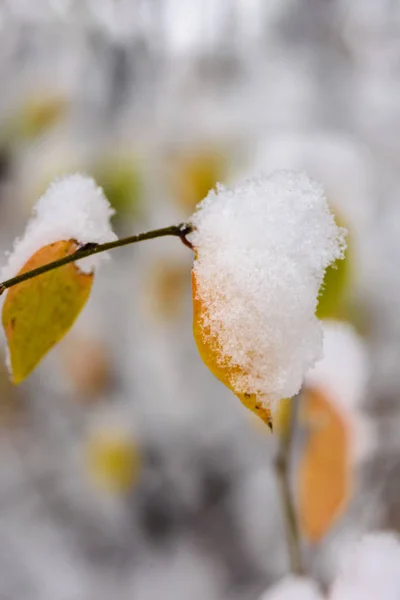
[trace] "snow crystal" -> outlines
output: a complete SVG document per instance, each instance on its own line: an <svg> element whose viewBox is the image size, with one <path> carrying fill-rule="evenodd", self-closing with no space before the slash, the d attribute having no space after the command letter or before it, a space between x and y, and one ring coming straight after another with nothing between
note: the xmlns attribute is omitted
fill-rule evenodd
<svg viewBox="0 0 400 600"><path fill-rule="evenodd" d="M333 587L329 600L375 600L380 597L386 600L398 600L400 591L400 539L392 533L381 532L367 535L354 547L350 553L344 553L341 573L339 575Z"/></svg>
<svg viewBox="0 0 400 600"><path fill-rule="evenodd" d="M311 580L303 577L287 576L263 595L259 600L322 600L322 597L318 591L316 584Z"/></svg>
<svg viewBox="0 0 400 600"><path fill-rule="evenodd" d="M16 240L13 251L8 258L8 263L1 271L0 280L3 281L16 275L31 256L42 247L56 241L74 239L81 244L109 242L118 239L110 227L110 218L114 212L100 187L98 187L93 179L79 174L74 174L59 179L52 183L37 203L34 209L34 214L26 229L23 237ZM79 267L85 272L89 272L96 268L105 257L104 253L79 260Z"/></svg>
<svg viewBox="0 0 400 600"><path fill-rule="evenodd" d="M299 390L306 372L321 356L323 334L321 325L315 315L318 292L327 266L335 260L343 257L345 231L337 226L330 211L322 188L304 173L292 171L279 171L270 176L247 180L233 188L219 186L202 201L191 219L195 230L189 237L197 253L194 269L197 280L197 294L208 312L204 325L209 329L210 335L217 338L225 356L232 367L239 366L235 390L240 393L255 393L274 406L281 398L294 396Z"/></svg>

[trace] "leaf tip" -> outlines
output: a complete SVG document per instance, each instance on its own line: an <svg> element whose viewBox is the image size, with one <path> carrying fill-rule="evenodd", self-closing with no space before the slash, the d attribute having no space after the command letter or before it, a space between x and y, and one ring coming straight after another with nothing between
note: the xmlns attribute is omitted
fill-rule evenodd
<svg viewBox="0 0 400 600"><path fill-rule="evenodd" d="M20 385L26 378L28 375L29 374L16 373L12 371L11 370L11 374L10 379L12 384L16 386Z"/></svg>

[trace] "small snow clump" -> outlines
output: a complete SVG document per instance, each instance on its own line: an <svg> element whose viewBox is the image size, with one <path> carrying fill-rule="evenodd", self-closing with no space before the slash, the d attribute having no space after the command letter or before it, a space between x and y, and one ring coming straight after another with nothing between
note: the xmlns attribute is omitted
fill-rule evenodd
<svg viewBox="0 0 400 600"><path fill-rule="evenodd" d="M345 230L337 226L329 209L323 189L302 172L290 171L279 171L268 177L249 179L231 189L220 185L200 203L191 220L194 230L189 238L196 252L194 271L197 281L197 297L207 308L207 321L204 325L210 336L217 338L220 347L237 377L236 387L239 392L255 394L268 406L274 408L279 400L295 395L301 387L305 373L321 358L323 334L322 327L315 315L319 290L327 267L337 259L343 258L345 246Z"/></svg>
<svg viewBox="0 0 400 600"><path fill-rule="evenodd" d="M355 465L369 456L376 446L376 439L375 428L371 419L366 416L362 409L362 404L366 394L368 379L368 359L366 345L352 325L346 322L328 320L323 322L324 341L323 346L323 358L307 374L305 378L305 388L317 389L339 410L351 431L350 439L351 447L351 461Z"/></svg>
<svg viewBox="0 0 400 600"><path fill-rule="evenodd" d="M32 255L44 246L58 241L74 239L81 244L92 243L104 243L116 240L117 236L112 230L110 223L110 218L114 213L101 188L97 186L92 178L78 174L73 174L54 181L35 205L33 217L28 224L23 237L16 240L13 251L8 258L8 263L1 271L0 280L3 281L16 275ZM92 272L105 257L104 253L81 259L78 264L81 270L85 272Z"/></svg>
<svg viewBox="0 0 400 600"><path fill-rule="evenodd" d="M322 597L318 590L317 586L314 581L311 580L304 577L288 576L282 580L266 592L259 600L322 600Z"/></svg>
<svg viewBox="0 0 400 600"><path fill-rule="evenodd" d="M380 598L387 600L398 600L400 592L400 539L394 534L387 532L380 532L366 535L358 544L353 547L351 552L344 553L341 570L335 582L329 600L376 600Z"/></svg>

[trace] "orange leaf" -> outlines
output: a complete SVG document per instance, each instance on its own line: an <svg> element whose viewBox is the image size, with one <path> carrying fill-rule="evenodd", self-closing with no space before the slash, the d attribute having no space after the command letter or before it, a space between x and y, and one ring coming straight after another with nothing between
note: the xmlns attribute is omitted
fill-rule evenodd
<svg viewBox="0 0 400 600"><path fill-rule="evenodd" d="M230 389L240 400L244 406L253 412L258 416L272 429L272 423L271 410L260 401L256 394L236 390L236 382L241 372L239 365L231 365L231 357L225 355L217 337L211 334L209 326L206 325L207 319L207 309L197 294L197 283L194 271L192 271L193 320L193 333L199 353L204 363L216 377Z"/></svg>
<svg viewBox="0 0 400 600"><path fill-rule="evenodd" d="M342 415L331 400L319 389L306 389L303 400L304 404L303 408L305 421L309 428L309 435L298 473L299 507L299 517L301 527L306 537L312 542L317 542L321 539L344 509L350 496L351 477L350 466L349 432L348 425Z"/></svg>
<svg viewBox="0 0 400 600"><path fill-rule="evenodd" d="M145 300L145 308L150 311L152 316L165 321L176 319L179 315L183 307L188 276L188 268L186 264L173 264L170 256L168 260L159 260L149 271Z"/></svg>
<svg viewBox="0 0 400 600"><path fill-rule="evenodd" d="M62 365L69 382L71 382L75 390L74 399L80 402L95 402L101 395L109 389L112 383L114 373L107 346L101 340L80 335L71 335L63 348Z"/></svg>
<svg viewBox="0 0 400 600"><path fill-rule="evenodd" d="M183 208L193 210L197 203L207 196L208 192L220 181L224 179L226 168L226 159L223 155L221 150L201 150L194 153L190 153L185 156L176 156L172 168L172 181L173 191L176 198Z"/></svg>

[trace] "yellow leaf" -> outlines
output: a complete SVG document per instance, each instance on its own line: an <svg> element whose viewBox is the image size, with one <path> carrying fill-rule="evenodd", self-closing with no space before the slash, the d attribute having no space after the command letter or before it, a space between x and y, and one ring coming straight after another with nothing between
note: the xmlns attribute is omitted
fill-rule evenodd
<svg viewBox="0 0 400 600"><path fill-rule="evenodd" d="M207 309L197 295L197 285L195 273L192 270L193 321L193 332L195 341L200 355L204 363L216 377L230 389L240 400L244 406L253 412L258 416L272 429L272 423L271 410L262 403L256 394L243 392L243 390L238 391L236 387L237 379L241 372L239 366L232 366L229 356L224 355L217 337L211 334L209 326L206 325L207 319Z"/></svg>
<svg viewBox="0 0 400 600"><path fill-rule="evenodd" d="M53 126L58 121L63 117L68 106L67 98L59 96L44 96L42 97L32 97L23 107L21 113L17 115L16 126L19 131L20 135L24 138L30 139L34 138Z"/></svg>
<svg viewBox="0 0 400 600"><path fill-rule="evenodd" d="M34 369L45 355L70 329L89 297L94 275L82 273L73 262L61 267L16 285L8 290L3 309L2 320L8 342L13 382L17 384L24 380ZM78 250L77 242L70 240L56 242L40 249L26 263L19 274L64 257Z"/></svg>
<svg viewBox="0 0 400 600"><path fill-rule="evenodd" d="M207 196L208 192L220 181L224 178L226 170L226 161L220 151L203 150L181 157L177 157L176 163L173 167L173 186L176 198L186 212L188 210L192 211L198 202Z"/></svg>
<svg viewBox="0 0 400 600"><path fill-rule="evenodd" d="M133 443L124 432L104 429L96 431L92 434L88 440L86 448L86 462L89 474L94 485L105 491L113 493L123 493L127 491L131 488L137 477L139 469L140 459L139 454Z"/></svg>
<svg viewBox="0 0 400 600"><path fill-rule="evenodd" d="M301 459L298 473L299 509L300 524L305 536L312 542L317 542L321 539L344 509L349 498L351 483L349 437L349 428L342 415L328 397L319 390L315 389L306 389L304 395L301 419L307 423L309 434L305 449Z"/></svg>
<svg viewBox="0 0 400 600"><path fill-rule="evenodd" d="M279 436L284 437L287 435L290 430L291 418L292 410L292 398L285 398L280 401L273 415L273 420L274 430Z"/></svg>

